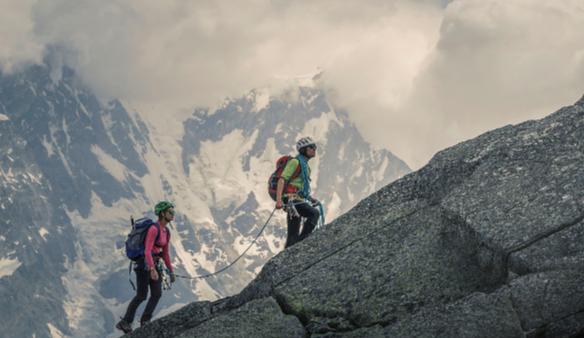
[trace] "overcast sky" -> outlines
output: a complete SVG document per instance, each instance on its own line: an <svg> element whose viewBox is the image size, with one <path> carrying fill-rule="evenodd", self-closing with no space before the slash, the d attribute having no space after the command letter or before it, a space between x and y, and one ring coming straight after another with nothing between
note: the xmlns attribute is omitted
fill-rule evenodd
<svg viewBox="0 0 584 338"><path fill-rule="evenodd" d="M335 104L347 109L367 140L379 147L387 147L415 169L425 164L436 151L497 127L547 115L562 106L572 104L584 94L584 0L358 0L239 0L235 1L139 0L0 0L0 65L4 71L16 71L25 63L40 62L47 46L58 45L65 51L63 62L73 67L96 92L104 98L115 97L132 102L150 102L167 106L170 110L198 105L214 105L227 96L238 96L253 88L280 84L286 78L323 71L322 86L330 92Z"/></svg>

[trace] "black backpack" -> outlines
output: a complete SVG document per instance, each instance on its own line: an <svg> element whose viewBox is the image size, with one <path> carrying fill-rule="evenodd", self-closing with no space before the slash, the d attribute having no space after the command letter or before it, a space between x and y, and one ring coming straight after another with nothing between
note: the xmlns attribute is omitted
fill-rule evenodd
<svg viewBox="0 0 584 338"><path fill-rule="evenodd" d="M158 232L155 242L157 242L160 234L160 229L159 224L155 222L149 218L141 218L134 222L132 219L132 230L128 235L125 244L126 252L126 256L130 259L134 261L144 257L145 243L145 239L148 231L153 224L157 228Z"/></svg>

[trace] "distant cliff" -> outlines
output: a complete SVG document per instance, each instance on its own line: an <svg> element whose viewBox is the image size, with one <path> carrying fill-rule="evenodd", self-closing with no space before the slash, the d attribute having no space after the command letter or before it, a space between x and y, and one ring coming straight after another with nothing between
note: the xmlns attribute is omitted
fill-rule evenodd
<svg viewBox="0 0 584 338"><path fill-rule="evenodd" d="M133 333L133 337L475 337L564 337L584 335L584 98L575 105L563 108L544 119L500 128L440 152L423 168L387 186L362 201L351 210L304 241L271 259L256 278L239 295L214 302L193 303Z"/></svg>
<svg viewBox="0 0 584 338"><path fill-rule="evenodd" d="M123 252L131 215L141 216L162 198L176 202L177 217L171 226L172 238L171 252L178 273L191 276L217 271L235 260L256 235L274 207L266 188L268 178L281 154L295 154L294 141L303 136L312 136L319 146L318 155L311 163L315 197L324 202L329 221L348 210L364 197L411 171L405 163L386 149L375 149L361 135L346 112L331 106L324 91L315 87L300 87L292 83L288 95L271 94L266 90L253 90L240 98L229 99L215 109L195 109L190 116L178 118L167 111L147 112L126 108L130 103L118 101L101 102L70 67L54 68L44 65L32 65L17 73L0 73L0 315L0 331L11 337L105 337L113 333L115 323L134 294L128 281L128 261ZM180 278L162 299L155 316L200 299L213 300L237 293L250 282L269 258L282 250L285 237L285 214L278 213L245 258L217 277L192 281ZM162 125L149 120L153 115L164 116Z"/></svg>

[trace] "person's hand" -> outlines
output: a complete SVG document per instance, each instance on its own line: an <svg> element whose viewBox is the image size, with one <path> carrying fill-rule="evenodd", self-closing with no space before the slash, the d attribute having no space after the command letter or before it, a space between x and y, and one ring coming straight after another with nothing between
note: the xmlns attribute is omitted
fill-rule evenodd
<svg viewBox="0 0 584 338"><path fill-rule="evenodd" d="M175 276L174 272L170 272L170 282L173 283L176 281L176 274Z"/></svg>
<svg viewBox="0 0 584 338"><path fill-rule="evenodd" d="M278 200L277 202L276 200L276 209L281 209L283 208L283 204L282 200Z"/></svg>
<svg viewBox="0 0 584 338"><path fill-rule="evenodd" d="M156 269L152 268L150 271L150 278L155 281L157 281L159 277L158 272L157 273Z"/></svg>

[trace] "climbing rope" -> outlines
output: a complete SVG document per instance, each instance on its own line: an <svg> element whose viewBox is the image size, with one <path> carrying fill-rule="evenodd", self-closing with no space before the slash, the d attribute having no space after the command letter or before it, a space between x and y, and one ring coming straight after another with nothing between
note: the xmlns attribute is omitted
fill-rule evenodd
<svg viewBox="0 0 584 338"><path fill-rule="evenodd" d="M322 204L319 200L317 204L317 205L319 209L320 213L320 221L316 228L319 229L325 225L325 218L324 209Z"/></svg>
<svg viewBox="0 0 584 338"><path fill-rule="evenodd" d="M275 207L270 215L254 239L244 251L243 253L238 256L235 260L228 265L212 273L200 275L194 277L175 274L175 278L191 279L191 280L207 278L218 274L226 270L232 266L247 253L248 250L255 244L257 240L263 232L277 209ZM298 202L289 201L286 206L286 208L290 214L300 217L295 207L295 205L307 202L303 200L304 201ZM318 202L318 206L320 211L320 225L324 226L325 219L324 216L324 210L321 202ZM317 226L318 229L322 226Z"/></svg>
<svg viewBox="0 0 584 338"><path fill-rule="evenodd" d="M276 210L276 208L274 208L267 220L255 238L245 250L242 254L237 257L233 262L226 266L212 273L197 276L193 277L180 275L175 274L175 277L179 278L190 279L201 279L210 277L218 274L226 270L236 263L238 260L242 258L251 247L255 243L266 227L274 214Z"/></svg>

